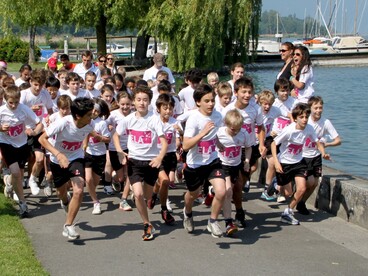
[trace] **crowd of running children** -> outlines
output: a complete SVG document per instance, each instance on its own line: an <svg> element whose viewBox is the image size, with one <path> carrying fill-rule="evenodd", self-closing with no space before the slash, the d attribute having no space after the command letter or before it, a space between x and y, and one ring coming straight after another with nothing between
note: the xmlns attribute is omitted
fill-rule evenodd
<svg viewBox="0 0 368 276"><path fill-rule="evenodd" d="M310 63L296 63L290 80L282 78L275 81L274 91L264 90L256 96L253 81L244 75L244 66L240 63L234 64L231 69L232 80L220 83L216 73L210 73L207 77L207 83L203 83L201 70L195 69L186 71L184 84L175 95L174 82L170 83L168 71L158 70L155 80L144 80L136 78L126 78L123 72L111 75L111 70L98 69L98 74L88 69L83 78L77 73L63 69L58 71L34 70L28 65L21 66L19 79L15 80L4 71L0 71L0 143L5 195L18 201L20 217L27 216L29 212L23 190L28 185L24 178L24 167L28 163L28 182L32 195L38 195L42 186L46 197L52 196L54 189L67 216L61 233L70 239L78 239L79 235L73 223L81 206L85 185L93 202L92 214L101 214L101 206L96 188L102 182L106 194L123 192L119 208L125 211L133 210L127 201L130 192L143 223L143 240L153 240L155 228L150 224L148 209L152 209L159 198L162 218L166 225L175 225L169 198L169 188L175 188L175 176L184 175L187 190L184 197L183 216L183 227L190 233L194 232L193 204L204 195L204 203L211 207L207 228L213 237L221 237L224 233L219 223L221 210L225 223L225 234L230 237L246 225L242 199L243 191L248 192L250 176L257 169L258 159L263 158L268 164L262 198L269 201L286 202L287 206L281 216L281 221L293 225L300 224L293 214L294 207L303 215L310 213L304 204L316 187L322 170L322 158L331 159L324 149L329 146L335 146L341 143L339 136L329 120L322 117L323 101L321 97L311 95L304 103L297 98L303 94L303 75L311 70ZM235 206L235 218L232 214L232 202ZM304 49L296 48L295 53ZM290 96L292 91L296 98Z"/></svg>

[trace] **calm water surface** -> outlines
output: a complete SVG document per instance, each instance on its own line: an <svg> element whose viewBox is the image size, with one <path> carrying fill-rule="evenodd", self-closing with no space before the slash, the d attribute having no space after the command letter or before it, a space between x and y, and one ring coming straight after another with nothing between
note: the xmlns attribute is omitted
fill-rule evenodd
<svg viewBox="0 0 368 276"><path fill-rule="evenodd" d="M333 162L324 160L324 165L357 176L368 179L368 67L314 67L315 85L315 95L321 96L324 100L324 117L330 119L342 139L342 146L327 148L327 152L331 154ZM262 69L246 72L255 80L257 93L266 88L273 90L273 86L277 73L277 69Z"/></svg>

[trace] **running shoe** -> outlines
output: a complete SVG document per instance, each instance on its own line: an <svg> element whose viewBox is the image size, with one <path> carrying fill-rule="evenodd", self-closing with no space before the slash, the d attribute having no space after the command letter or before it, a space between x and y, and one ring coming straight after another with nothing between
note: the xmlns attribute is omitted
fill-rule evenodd
<svg viewBox="0 0 368 276"><path fill-rule="evenodd" d="M173 211L171 205L171 201L168 199L167 198L166 205L167 209L171 214Z"/></svg>
<svg viewBox="0 0 368 276"><path fill-rule="evenodd" d="M143 241L148 241L153 239L154 237L153 235L155 231L154 227L150 224L145 224L144 227L144 234L142 236Z"/></svg>
<svg viewBox="0 0 368 276"><path fill-rule="evenodd" d="M266 200L267 201L275 201L276 199L277 198L273 196L269 196L266 190L262 192L261 197L261 198Z"/></svg>
<svg viewBox="0 0 368 276"><path fill-rule="evenodd" d="M243 189L245 193L249 193L250 189L250 181L246 181L245 185Z"/></svg>
<svg viewBox="0 0 368 276"><path fill-rule="evenodd" d="M79 233L76 232L75 227L74 225L66 225L66 223L63 227L63 231L62 233L64 237L68 237L69 240L74 240L79 238L80 237Z"/></svg>
<svg viewBox="0 0 368 276"><path fill-rule="evenodd" d="M5 185L4 189L4 193L5 197L11 198L13 197L13 193L14 193L13 187L11 183L11 175L7 174L3 176L3 180Z"/></svg>
<svg viewBox="0 0 368 276"><path fill-rule="evenodd" d="M114 191L111 185L107 185L109 186L104 186L104 190L103 188L105 194L109 195L113 195L114 193Z"/></svg>
<svg viewBox="0 0 368 276"><path fill-rule="evenodd" d="M19 200L19 214L21 218L27 217L29 213L28 207L26 203L27 202L20 202Z"/></svg>
<svg viewBox="0 0 368 276"><path fill-rule="evenodd" d="M299 214L305 215L309 215L310 213L306 206L305 202L303 201L301 201L297 203L296 209L297 209Z"/></svg>
<svg viewBox="0 0 368 276"><path fill-rule="evenodd" d="M125 211L132 211L132 208L127 201L128 200L122 200L119 205L119 209Z"/></svg>
<svg viewBox="0 0 368 276"><path fill-rule="evenodd" d="M290 213L283 213L281 216L281 222L286 223L292 225L298 225L301 223L296 219L295 219L292 212Z"/></svg>
<svg viewBox="0 0 368 276"><path fill-rule="evenodd" d="M175 220L173 216L172 216L168 210L161 210L161 214L163 221L164 219L165 224L169 225L171 226L175 224Z"/></svg>
<svg viewBox="0 0 368 276"><path fill-rule="evenodd" d="M122 188L122 186L120 182L114 181L112 183L112 189L116 192L120 192Z"/></svg>
<svg viewBox="0 0 368 276"><path fill-rule="evenodd" d="M280 194L277 196L277 201L278 203L282 203L286 202L286 200L285 196L284 196Z"/></svg>
<svg viewBox="0 0 368 276"><path fill-rule="evenodd" d="M69 192L67 192L67 197L68 201L67 204L64 204L62 200L60 200L60 204L66 215L68 212L68 206L71 199L71 196Z"/></svg>
<svg viewBox="0 0 368 276"><path fill-rule="evenodd" d="M99 202L98 202L94 203L94 204L92 212L93 215L98 215L102 213L101 210L101 206Z"/></svg>
<svg viewBox="0 0 368 276"><path fill-rule="evenodd" d="M203 204L204 202L204 198L202 193L198 195L198 197L193 201L199 204Z"/></svg>
<svg viewBox="0 0 368 276"><path fill-rule="evenodd" d="M184 220L183 218L183 223L184 229L186 229L188 233L192 233L194 230L194 224L193 217L188 218L185 212L185 207L183 210Z"/></svg>
<svg viewBox="0 0 368 276"><path fill-rule="evenodd" d="M48 197L52 196L53 192L52 186L52 182L51 184L50 182L46 180L46 177L43 182L44 186L44 187L43 191L45 196Z"/></svg>
<svg viewBox="0 0 368 276"><path fill-rule="evenodd" d="M211 207L212 203L212 202L214 198L213 186L210 186L209 189L208 193L204 201L204 203L207 207Z"/></svg>
<svg viewBox="0 0 368 276"><path fill-rule="evenodd" d="M39 194L40 190L36 181L36 179L32 174L29 179L28 183L30 187L32 195L34 195L34 196Z"/></svg>
<svg viewBox="0 0 368 276"><path fill-rule="evenodd" d="M170 182L169 185L168 185L170 189L176 189L177 188L175 183L174 182Z"/></svg>
<svg viewBox="0 0 368 276"><path fill-rule="evenodd" d="M246 223L244 210L240 210L242 211L237 212L235 216L235 221L234 221L236 225L240 228L244 228L246 227Z"/></svg>
<svg viewBox="0 0 368 276"><path fill-rule="evenodd" d="M211 223L209 219L208 221L207 230L209 231L214 238L218 238L222 236L223 234L223 233L220 226L219 227L218 221L216 221L212 223Z"/></svg>
<svg viewBox="0 0 368 276"><path fill-rule="evenodd" d="M226 227L226 235L229 236L233 236L237 231L238 233L238 227L232 222L230 222Z"/></svg>

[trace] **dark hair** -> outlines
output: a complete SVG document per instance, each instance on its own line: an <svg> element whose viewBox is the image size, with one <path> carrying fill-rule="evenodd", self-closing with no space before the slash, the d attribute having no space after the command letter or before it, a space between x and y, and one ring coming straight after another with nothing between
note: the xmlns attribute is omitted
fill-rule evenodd
<svg viewBox="0 0 368 276"><path fill-rule="evenodd" d="M254 85L252 79L248 77L242 76L244 77L242 77L235 81L234 86L234 91L236 91L236 92L242 87L248 87L252 88L253 91L254 89Z"/></svg>
<svg viewBox="0 0 368 276"><path fill-rule="evenodd" d="M30 83L29 82L26 82L22 83L19 87L19 88L21 91L27 89L31 87Z"/></svg>
<svg viewBox="0 0 368 276"><path fill-rule="evenodd" d="M201 82L202 78L202 72L201 70L197 68L192 68L194 69L190 69L186 72L185 77L186 80L192 82L190 83L199 84Z"/></svg>
<svg viewBox="0 0 368 276"><path fill-rule="evenodd" d="M110 116L110 112L108 104L103 100L100 98L95 98L93 99L95 103L95 104L99 105L100 109L100 112L99 117L109 118L108 117Z"/></svg>
<svg viewBox="0 0 368 276"><path fill-rule="evenodd" d="M156 80L161 74L161 76L165 76L167 79L169 76L168 72L167 72L163 70L159 70L156 74Z"/></svg>
<svg viewBox="0 0 368 276"><path fill-rule="evenodd" d="M309 72L312 65L308 48L304 46L299 45L294 48L294 54L296 50L300 50L301 54L302 54L302 58L300 62L300 66L299 66L296 74L296 78L298 81L301 74L301 73L305 73ZM307 67L307 70L302 72L302 71L305 66Z"/></svg>
<svg viewBox="0 0 368 276"><path fill-rule="evenodd" d="M282 45L287 47L289 51L290 50L294 50L295 46L290 42L285 42L280 45Z"/></svg>
<svg viewBox="0 0 368 276"><path fill-rule="evenodd" d="M70 60L68 55L66 54L61 54L60 56L60 60L68 60L69 61Z"/></svg>
<svg viewBox="0 0 368 276"><path fill-rule="evenodd" d="M46 85L45 83L46 88L51 87L57 87L59 90L60 86L60 82L59 79L58 79L55 77L49 77L46 81Z"/></svg>
<svg viewBox="0 0 368 276"><path fill-rule="evenodd" d="M141 79L137 81L136 84L138 86L148 86L148 85L147 81L146 81L142 79Z"/></svg>
<svg viewBox="0 0 368 276"><path fill-rule="evenodd" d="M236 70L234 69L238 67L245 69L244 64L240 62L237 62L233 64L232 63L231 70L232 71Z"/></svg>
<svg viewBox="0 0 368 276"><path fill-rule="evenodd" d="M148 95L149 99L149 101L151 101L153 96L153 94L151 90L148 86L140 85L136 87L133 92L133 99L135 99L136 95L139 93L143 93Z"/></svg>
<svg viewBox="0 0 368 276"><path fill-rule="evenodd" d="M206 95L207 94L212 93L215 98L215 93L210 85L206 84L199 84L196 88L193 94L194 102L195 100L196 104L202 99L202 97Z"/></svg>
<svg viewBox="0 0 368 276"><path fill-rule="evenodd" d="M274 86L274 90L276 93L281 89L285 89L289 91L291 90L291 86L290 81L285 78L281 78L276 80Z"/></svg>
<svg viewBox="0 0 368 276"><path fill-rule="evenodd" d="M11 98L15 98L20 99L21 95L19 87L15 86L17 85L12 85L5 88L4 87L5 92L4 94L4 98L6 101Z"/></svg>
<svg viewBox="0 0 368 276"><path fill-rule="evenodd" d="M32 71L30 75L30 80L33 81L37 82L42 85L45 84L46 80L46 71L42 69L36 69Z"/></svg>
<svg viewBox="0 0 368 276"><path fill-rule="evenodd" d="M313 96L309 98L308 103L307 103L310 108L313 104L320 103L323 105L324 104L323 100L321 96Z"/></svg>
<svg viewBox="0 0 368 276"><path fill-rule="evenodd" d="M72 102L72 101L69 95L63 94L65 95L61 95L57 100L57 107L60 108L58 109L67 107L71 108Z"/></svg>
<svg viewBox="0 0 368 276"><path fill-rule="evenodd" d="M162 91L170 93L171 91L171 86L170 82L164 79L165 80L159 81L161 82L157 85L157 89L159 92Z"/></svg>
<svg viewBox="0 0 368 276"><path fill-rule="evenodd" d="M92 99L85 97L80 97L82 98L77 98L72 102L71 107L71 112L73 119L77 120L77 116L81 117L85 116L88 112L92 111L94 107L94 102Z"/></svg>
<svg viewBox="0 0 368 276"><path fill-rule="evenodd" d="M116 84L115 80L116 79L111 76L110 76L106 78L103 83L105 84L112 83L115 85Z"/></svg>
<svg viewBox="0 0 368 276"><path fill-rule="evenodd" d="M19 72L21 73L26 70L32 71L32 67L28 64L24 64L20 67Z"/></svg>
<svg viewBox="0 0 368 276"><path fill-rule="evenodd" d="M132 96L128 93L126 91L122 91L118 93L116 97L118 103L120 100L120 99L124 98L128 98L131 102L132 100Z"/></svg>
<svg viewBox="0 0 368 276"><path fill-rule="evenodd" d="M119 73L115 73L113 76L114 80L115 78L115 84L117 80L118 81L122 82L122 86L121 87L118 91L125 91L126 89L124 82L124 77Z"/></svg>
<svg viewBox="0 0 368 276"><path fill-rule="evenodd" d="M104 68L100 70L100 75L103 76L108 75L109 76L113 75L111 73L111 69L107 68Z"/></svg>
<svg viewBox="0 0 368 276"><path fill-rule="evenodd" d="M294 120L296 120L298 116L299 116L305 113L308 117L310 115L311 111L308 105L304 103L299 103L293 108L292 112L292 116Z"/></svg>
<svg viewBox="0 0 368 276"><path fill-rule="evenodd" d="M135 78L128 77L127 78L126 77L124 81L125 87L129 82L136 83L134 79Z"/></svg>
<svg viewBox="0 0 368 276"><path fill-rule="evenodd" d="M70 84L68 83L71 81L76 81L80 82L80 77L77 73L71 72L69 72L66 78L66 83Z"/></svg>
<svg viewBox="0 0 368 276"><path fill-rule="evenodd" d="M167 105L172 107L173 109L175 106L175 102L174 97L168 94L162 94L157 98L156 105L156 106L158 110L159 111L162 105Z"/></svg>
<svg viewBox="0 0 368 276"><path fill-rule="evenodd" d="M92 71L87 71L85 75L85 78L87 78L87 76L91 76L96 78L97 77L95 73Z"/></svg>

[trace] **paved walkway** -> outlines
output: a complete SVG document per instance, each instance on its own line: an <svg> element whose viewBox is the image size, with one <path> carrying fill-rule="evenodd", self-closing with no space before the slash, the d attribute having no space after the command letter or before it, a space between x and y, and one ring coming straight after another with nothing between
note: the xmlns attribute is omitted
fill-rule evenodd
<svg viewBox="0 0 368 276"><path fill-rule="evenodd" d="M285 206L275 203L265 202L259 199L260 187L252 186L251 191L243 205L247 211L248 227L238 232L235 238L223 237L215 240L205 229L210 210L203 205L194 207L194 217L196 229L193 234L187 234L182 225L182 216L184 185L175 190L170 190L170 196L177 225L172 227L162 224L158 205L149 214L157 234L155 240L147 242L141 241L142 227L138 213L135 208L131 213L118 210L119 196L105 196L100 187L99 191L104 214L97 216L91 215L92 205L87 195L76 220L77 229L81 235L81 239L73 242L67 240L61 234L65 216L55 195L48 199L43 196L28 196L31 218L22 220L35 248L37 256L45 268L52 275L219 275L269 275L274 274L295 275L299 274L310 275L368 275L368 231L322 212L314 211L309 217L295 216L301 220L301 226L291 226L280 223L280 214Z"/></svg>

